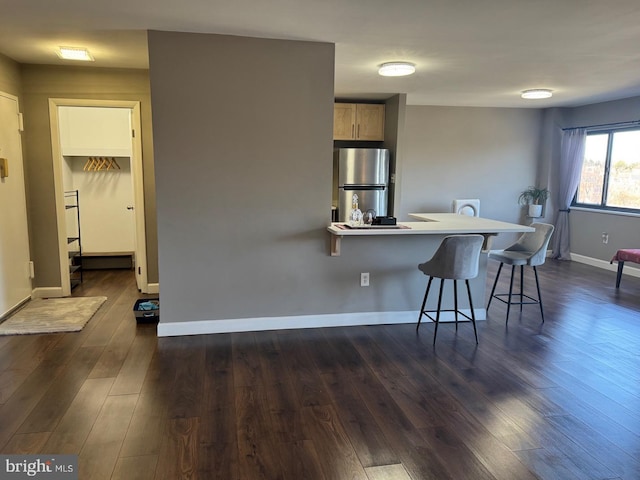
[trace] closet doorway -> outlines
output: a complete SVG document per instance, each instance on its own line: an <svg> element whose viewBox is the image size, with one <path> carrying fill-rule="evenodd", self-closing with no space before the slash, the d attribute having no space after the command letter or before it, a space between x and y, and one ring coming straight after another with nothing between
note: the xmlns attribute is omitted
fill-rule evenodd
<svg viewBox="0 0 640 480"><path fill-rule="evenodd" d="M111 101L68 99L50 99L49 104L54 174L62 296L67 296L71 294L70 251L77 250L77 244L69 245L68 238L81 237L83 258L90 259L84 255L121 255L131 252L138 290L148 293L143 173L142 162L140 104L134 101ZM68 191L78 191L80 218L80 232L74 219L75 212L69 215Z"/></svg>

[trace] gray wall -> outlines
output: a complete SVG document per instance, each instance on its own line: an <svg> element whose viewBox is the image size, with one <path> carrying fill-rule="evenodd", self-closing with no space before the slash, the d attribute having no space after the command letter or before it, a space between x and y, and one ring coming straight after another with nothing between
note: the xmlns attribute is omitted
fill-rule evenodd
<svg viewBox="0 0 640 480"><path fill-rule="evenodd" d="M385 127L383 147L389 149L391 153L390 164L390 171L394 173L389 186L389 211L388 215L395 215L395 198L398 193L395 187L396 165L402 163L404 154L404 147L405 143L404 138L406 111L406 94L397 94L385 101Z"/></svg>
<svg viewBox="0 0 640 480"><path fill-rule="evenodd" d="M19 66L15 61L1 54L0 55L0 91L19 97L21 96L21 78Z"/></svg>
<svg viewBox="0 0 640 480"><path fill-rule="evenodd" d="M541 111L536 109L519 109L427 106L407 106L406 111L404 157L398 173L399 202L396 206L396 215L400 220L408 219L407 214L413 212L449 212L453 198L480 198L480 216L515 223L525 223L524 210L517 202L520 192L536 182L538 173L539 143L542 117ZM493 244L497 248L514 240L515 235L500 235Z"/></svg>
<svg viewBox="0 0 640 480"><path fill-rule="evenodd" d="M57 98L141 101L141 109L143 161L145 192L145 204L147 247L148 281L152 283L158 282L156 217L150 92L148 72L144 70L22 65L23 110L24 115L25 131L23 139L27 180L29 216L31 239L31 254L36 266L36 276L33 287L60 287L60 280L53 170L53 162L51 146L48 98Z"/></svg>
<svg viewBox="0 0 640 480"><path fill-rule="evenodd" d="M181 321L319 313L326 298L318 285L327 282L326 226L330 220L332 157L332 128L334 47L330 44L254 39L238 37L149 31L149 46L154 133L159 242L159 264L163 315L161 321Z"/></svg>
<svg viewBox="0 0 640 480"><path fill-rule="evenodd" d="M425 238L344 239L341 257L329 257L329 236L325 229L330 221L332 166L332 128L334 45L213 35L149 32L149 42L155 152L159 241L159 260L163 323L192 321L362 312L418 310L425 283L415 266L432 252ZM371 287L359 287L360 272L371 272Z"/></svg>
<svg viewBox="0 0 640 480"><path fill-rule="evenodd" d="M617 215L610 213L605 214L596 212L580 211L573 209L570 214L571 253L606 261L608 262L619 248L637 248L639 244L640 216ZM627 99L601 103L569 109L564 109L565 121L564 127L570 127L631 121L640 119L640 96ZM609 232L609 244L602 244L602 232Z"/></svg>

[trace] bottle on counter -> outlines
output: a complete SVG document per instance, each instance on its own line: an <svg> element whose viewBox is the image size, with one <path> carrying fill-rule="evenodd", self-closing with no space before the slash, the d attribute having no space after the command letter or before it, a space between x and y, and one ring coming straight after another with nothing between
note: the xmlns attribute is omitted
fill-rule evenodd
<svg viewBox="0 0 640 480"><path fill-rule="evenodd" d="M349 224L352 226L363 226L363 214L358 205L358 195L353 193L352 200L352 205L351 212L349 218Z"/></svg>

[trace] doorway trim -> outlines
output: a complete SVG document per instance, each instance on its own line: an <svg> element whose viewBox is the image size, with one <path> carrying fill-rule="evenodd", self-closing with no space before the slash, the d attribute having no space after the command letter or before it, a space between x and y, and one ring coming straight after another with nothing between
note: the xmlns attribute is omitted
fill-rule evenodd
<svg viewBox="0 0 640 480"><path fill-rule="evenodd" d="M131 165L133 174L135 230L136 239L135 270L136 282L139 290L144 293L150 293L147 275L147 262L143 174L141 132L140 101L49 98L49 109L52 149L56 213L62 296L69 296L71 292L66 235L66 227L62 165L62 154L60 140L58 107L62 106L127 108L131 110L132 144L132 150Z"/></svg>

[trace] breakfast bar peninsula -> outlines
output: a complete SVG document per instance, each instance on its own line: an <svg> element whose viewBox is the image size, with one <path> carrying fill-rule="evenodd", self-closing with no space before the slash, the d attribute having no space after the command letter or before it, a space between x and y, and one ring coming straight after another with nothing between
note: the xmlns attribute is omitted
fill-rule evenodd
<svg viewBox="0 0 640 480"><path fill-rule="evenodd" d="M472 234L479 234L484 236L483 252L480 257L478 276L470 282L474 304L474 309L477 319L486 319L485 304L485 289L487 270L487 254L491 247L493 239L500 234L515 234L534 231L530 226L452 213L413 213L408 216L417 221L399 222L395 227L385 226L376 226L352 228L343 223L332 223L327 229L330 234L330 256L337 257L348 255L351 260L354 256L360 261L371 264L384 262L388 272L396 260L399 273L402 267L410 276L404 286L396 289L395 295L410 290L415 303L416 317L419 306L420 291L424 288L425 277L418 272L417 265L429 259L439 246L443 238L449 235ZM445 290L444 302L453 304L453 293ZM386 282L387 288L394 288L393 284ZM406 270L412 262L414 266L409 267L412 272ZM413 312L407 318L413 318ZM386 292L379 291L384 296Z"/></svg>
<svg viewBox="0 0 640 480"><path fill-rule="evenodd" d="M376 226L352 228L345 224L333 223L328 229L332 236L331 247L331 256L340 256L341 241L343 237L405 235L444 235L467 234L481 234L486 238L482 249L487 252L491 247L491 240L500 233L529 232L534 231L533 227L489 219L451 213L410 213L409 217L416 219L416 222L399 222L394 228L387 226Z"/></svg>

